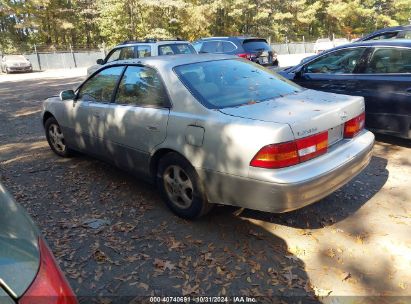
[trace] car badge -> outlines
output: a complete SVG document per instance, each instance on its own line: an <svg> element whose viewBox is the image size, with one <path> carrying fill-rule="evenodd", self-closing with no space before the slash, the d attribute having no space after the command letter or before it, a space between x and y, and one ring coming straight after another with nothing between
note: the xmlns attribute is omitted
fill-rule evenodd
<svg viewBox="0 0 411 304"><path fill-rule="evenodd" d="M348 115L347 112L343 111L344 112L340 112L339 114L341 121L345 121Z"/></svg>

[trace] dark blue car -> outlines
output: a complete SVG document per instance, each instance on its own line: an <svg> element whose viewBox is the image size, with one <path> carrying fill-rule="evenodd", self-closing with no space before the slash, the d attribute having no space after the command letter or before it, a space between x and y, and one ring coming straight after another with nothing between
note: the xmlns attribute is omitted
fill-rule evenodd
<svg viewBox="0 0 411 304"><path fill-rule="evenodd" d="M254 37L238 36L233 36L231 37L214 37L202 38L192 43L198 53L211 53L235 55L257 63L264 66L278 66L279 64L277 57L277 53L273 51L266 39Z"/></svg>
<svg viewBox="0 0 411 304"><path fill-rule="evenodd" d="M377 132L411 139L411 40L383 40L359 42L345 45L331 49L303 63L279 72L280 74L304 87L316 90L351 95L364 96L366 109L366 127Z"/></svg>

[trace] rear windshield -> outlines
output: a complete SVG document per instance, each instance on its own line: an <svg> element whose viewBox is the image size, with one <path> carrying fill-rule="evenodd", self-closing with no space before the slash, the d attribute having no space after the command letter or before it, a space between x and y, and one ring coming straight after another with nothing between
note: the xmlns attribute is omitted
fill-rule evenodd
<svg viewBox="0 0 411 304"><path fill-rule="evenodd" d="M158 47L159 55L165 55L184 54L196 54L196 52L192 45L188 44L170 44L166 45L162 45Z"/></svg>
<svg viewBox="0 0 411 304"><path fill-rule="evenodd" d="M239 59L231 59L227 60L223 60L202 62L178 66L173 69L184 84L190 91L202 104L208 108L217 109L255 103L300 91L300 87L279 75L252 62Z"/></svg>
<svg viewBox="0 0 411 304"><path fill-rule="evenodd" d="M251 52L255 51L264 50L266 51L271 50L271 49L266 40L262 39L256 40L258 39L254 39L250 40L244 40L243 43L243 48L244 48L246 52Z"/></svg>

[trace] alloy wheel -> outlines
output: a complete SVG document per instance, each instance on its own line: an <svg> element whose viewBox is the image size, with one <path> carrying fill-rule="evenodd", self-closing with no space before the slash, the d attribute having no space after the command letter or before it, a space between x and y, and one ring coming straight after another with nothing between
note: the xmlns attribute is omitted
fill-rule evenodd
<svg viewBox="0 0 411 304"><path fill-rule="evenodd" d="M51 124L49 127L48 134L49 132L49 138L54 149L59 152L64 153L66 149L66 147L64 137L62 132L61 131L60 127L56 124Z"/></svg>
<svg viewBox="0 0 411 304"><path fill-rule="evenodd" d="M187 173L180 167L176 165L172 165L167 168L164 172L163 177L164 186L167 195L171 202L179 208L183 209L187 209L192 205L193 201L193 185Z"/></svg>

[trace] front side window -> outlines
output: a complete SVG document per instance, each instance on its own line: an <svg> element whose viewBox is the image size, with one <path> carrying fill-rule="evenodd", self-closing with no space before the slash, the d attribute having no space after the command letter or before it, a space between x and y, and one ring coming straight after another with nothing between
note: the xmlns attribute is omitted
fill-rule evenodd
<svg viewBox="0 0 411 304"><path fill-rule="evenodd" d="M107 63L119 60L120 58L121 49L117 49L115 50L110 53L105 61Z"/></svg>
<svg viewBox="0 0 411 304"><path fill-rule="evenodd" d="M336 74L350 74L354 72L366 48L360 47L362 48L351 48L340 50L324 55L310 63L305 66L304 71L306 73L313 73Z"/></svg>
<svg viewBox="0 0 411 304"><path fill-rule="evenodd" d="M222 60L202 62L178 66L174 68L175 72L183 83L200 102L205 106L209 108L222 108L239 106L245 104L260 102L293 93L302 90L299 86L289 81L275 73L251 62L234 59Z"/></svg>
<svg viewBox="0 0 411 304"><path fill-rule="evenodd" d="M405 73L411 73L411 49L403 48L376 48L373 53L368 63L365 73L369 74L380 73L384 74Z"/></svg>
<svg viewBox="0 0 411 304"><path fill-rule="evenodd" d="M399 32L388 32L386 33L382 33L373 37L370 39L368 40L379 40L392 39L396 39Z"/></svg>
<svg viewBox="0 0 411 304"><path fill-rule="evenodd" d="M115 100L116 104L146 106L163 107L168 105L168 100L166 92L162 82L158 74L154 69L140 66L129 66L125 72L120 83Z"/></svg>
<svg viewBox="0 0 411 304"><path fill-rule="evenodd" d="M399 39L411 39L411 30L407 30L403 31L399 33L398 34L396 38Z"/></svg>
<svg viewBox="0 0 411 304"><path fill-rule="evenodd" d="M111 67L103 70L96 74L85 82L80 89L77 98L77 100L96 102L111 102L112 98L113 92L124 68L124 66L119 66L115 67Z"/></svg>

